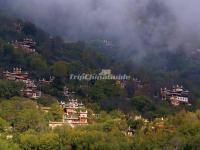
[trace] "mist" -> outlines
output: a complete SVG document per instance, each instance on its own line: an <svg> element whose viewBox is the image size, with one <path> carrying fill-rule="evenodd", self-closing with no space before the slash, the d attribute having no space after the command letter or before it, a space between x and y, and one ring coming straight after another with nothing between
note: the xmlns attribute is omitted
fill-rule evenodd
<svg viewBox="0 0 200 150"><path fill-rule="evenodd" d="M37 0L0 0L1 7L24 19L32 22L53 35L59 35L69 40L82 40L84 41L98 39L107 39L116 42L119 48L117 49L128 56L136 56L142 57L147 53L154 51L175 51L181 48L182 49L188 52L199 48L200 38L200 1L196 0L116 0L43 0L45 1Z"/></svg>

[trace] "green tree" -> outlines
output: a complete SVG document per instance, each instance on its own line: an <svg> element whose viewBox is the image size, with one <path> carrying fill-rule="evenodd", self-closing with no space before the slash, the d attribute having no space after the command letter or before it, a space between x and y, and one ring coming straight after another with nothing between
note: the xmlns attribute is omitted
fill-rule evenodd
<svg viewBox="0 0 200 150"><path fill-rule="evenodd" d="M51 121L61 121L63 116L63 111L59 104L55 103L51 105L51 111L50 109L49 113L52 117L53 120Z"/></svg>
<svg viewBox="0 0 200 150"><path fill-rule="evenodd" d="M27 150L31 149L52 150L59 150L59 144L58 135L56 133L50 132L43 132L39 133L32 130L30 130L20 135L20 145L22 148L23 149Z"/></svg>
<svg viewBox="0 0 200 150"><path fill-rule="evenodd" d="M39 74L46 72L48 68L46 61L45 62L44 58L41 58L43 57L37 54L33 54L35 55L31 55L29 59L29 64L31 69L35 71L41 73Z"/></svg>
<svg viewBox="0 0 200 150"><path fill-rule="evenodd" d="M154 118L156 114L155 113L151 113L151 112L155 112L155 108L156 108L154 103L153 102L149 97L145 96L135 96L137 97L133 97L131 101L132 103L132 105L136 110L144 115L145 115L147 116L145 117Z"/></svg>
<svg viewBox="0 0 200 150"><path fill-rule="evenodd" d="M21 148L25 150L34 149L39 149L39 137L37 135L38 133L33 130L30 130L20 135L19 140L20 140L20 144Z"/></svg>
<svg viewBox="0 0 200 150"><path fill-rule="evenodd" d="M9 56L13 54L14 49L12 45L8 44L7 44L3 46L3 50L4 56Z"/></svg>
<svg viewBox="0 0 200 150"><path fill-rule="evenodd" d="M34 24L30 23L25 23L23 29L22 30L25 35L30 36L35 36L37 32L37 30Z"/></svg>
<svg viewBox="0 0 200 150"><path fill-rule="evenodd" d="M14 98L14 99L1 102L0 105L0 117L7 121L14 127L15 131L22 132L26 131L30 129L33 129L37 131L43 131L46 127L47 123L45 120L45 114L43 111L39 110L37 105L35 102L25 99L18 98Z"/></svg>
<svg viewBox="0 0 200 150"><path fill-rule="evenodd" d="M0 132L4 131L7 126L8 128L9 124L9 123L3 119L1 117L0 120Z"/></svg>
<svg viewBox="0 0 200 150"><path fill-rule="evenodd" d="M47 95L45 95L43 96L37 100L38 104L42 104L44 106L51 106L51 105L56 103L58 100L57 101L56 97L54 97Z"/></svg>
<svg viewBox="0 0 200 150"><path fill-rule="evenodd" d="M66 77L68 74L68 67L66 62L64 61L57 61L59 62L55 62L51 68L51 70L54 76L57 77Z"/></svg>
<svg viewBox="0 0 200 150"><path fill-rule="evenodd" d="M17 144L15 144L11 142L5 141L7 140L0 139L0 150L20 150L19 145Z"/></svg>
<svg viewBox="0 0 200 150"><path fill-rule="evenodd" d="M28 131L26 130L33 129L37 131L41 131L45 130L47 124L46 123L44 118L44 114L37 109L24 109L24 110L20 112L16 119L17 119L16 123L15 124L15 129L16 129L21 132Z"/></svg>
<svg viewBox="0 0 200 150"><path fill-rule="evenodd" d="M8 98L8 99L14 96L18 96L20 95L20 91L24 86L25 85L21 82L16 82L4 80L0 80L0 88L1 86L0 91L0 97L3 98Z"/></svg>

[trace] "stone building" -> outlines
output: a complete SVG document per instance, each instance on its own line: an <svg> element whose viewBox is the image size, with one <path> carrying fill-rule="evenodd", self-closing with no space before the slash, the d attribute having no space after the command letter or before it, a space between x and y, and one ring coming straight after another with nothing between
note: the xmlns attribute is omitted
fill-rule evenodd
<svg viewBox="0 0 200 150"><path fill-rule="evenodd" d="M44 84L50 84L54 81L55 77L54 76L50 76L49 80L48 80L44 78L40 80L39 79L39 83Z"/></svg>
<svg viewBox="0 0 200 150"><path fill-rule="evenodd" d="M27 79L26 87L25 88L21 90L22 96L27 97L25 98L35 99L39 99L41 96L41 91L39 91L38 92L37 87L34 82L35 81L33 81L29 79L28 81Z"/></svg>
<svg viewBox="0 0 200 150"><path fill-rule="evenodd" d="M67 125L71 125L69 126L74 127L82 125L87 125L88 123L88 114L87 110L82 103L79 103L78 100L72 99L71 98L67 104L66 104L63 102L61 102L61 107L63 110L63 118L61 122L54 122L50 121L49 124L50 127L54 128L58 126Z"/></svg>
<svg viewBox="0 0 200 150"><path fill-rule="evenodd" d="M21 81L25 83L27 82L28 78L28 73L26 72L22 72L22 69L20 68L13 68L13 72L5 71L3 73L4 78L8 80L17 81Z"/></svg>
<svg viewBox="0 0 200 150"><path fill-rule="evenodd" d="M170 102L171 104L175 106L180 106L178 105L185 103L183 104L192 105L189 102L189 91L185 90L184 90L183 86L176 85L175 87L174 85L172 89L163 88L165 89L162 89L161 87L161 94L162 100L166 100Z"/></svg>
<svg viewBox="0 0 200 150"><path fill-rule="evenodd" d="M29 38L26 38L24 39L22 40L24 41L17 41L17 40L13 42L12 43L13 47L17 49L22 49L24 52L29 53L35 53L36 51L36 42L32 40L34 39Z"/></svg>

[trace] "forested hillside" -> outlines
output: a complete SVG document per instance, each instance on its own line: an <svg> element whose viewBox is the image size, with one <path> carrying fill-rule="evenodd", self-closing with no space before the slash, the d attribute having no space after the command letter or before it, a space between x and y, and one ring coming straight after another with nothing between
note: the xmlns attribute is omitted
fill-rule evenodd
<svg viewBox="0 0 200 150"><path fill-rule="evenodd" d="M74 150L83 149L134 149L138 150L143 149L199 149L199 143L200 118L199 111L200 102L198 99L200 95L199 70L200 61L197 53L188 55L182 51L153 53L149 54L141 61L137 62L129 58L110 57L113 53L113 48L108 48L99 43L93 45L89 42L67 42L60 37L55 37L45 32L30 22L19 20L17 18L1 14L0 17L0 128L0 149L13 150L22 149L26 150L31 149L57 150L64 149L62 150L70 149ZM80 99L87 108L88 116L88 125L72 128L67 125L53 129L49 128L49 121L56 121L58 122L62 120L63 112L60 107L60 102L67 102L69 97L65 95L65 86L72 93L73 97ZM29 78L35 81L38 89L42 91L42 96L38 99L29 99L22 96L21 92L25 85L23 82L17 82L6 80L3 72L7 70L12 71L13 67L21 68L25 71L29 72ZM178 106L173 106L167 101L162 101L160 95L160 88L166 87L170 87L177 84L182 85L189 90L191 106L185 104ZM70 74L98 74L103 69L111 69L113 74L126 74L132 76L136 80L129 80L124 83L113 80L70 80ZM16 41L22 41L25 39L30 39L36 42L35 52L29 53L21 48L15 46ZM54 77L52 82L44 83L42 79L50 79L50 75Z"/></svg>
<svg viewBox="0 0 200 150"><path fill-rule="evenodd" d="M76 92L78 97L87 102L100 104L101 107L108 110L112 110L122 106L125 111L132 109L130 106L131 101L124 101L124 99L129 98L129 99L133 98L135 92L138 93L144 93L137 95L143 97L144 101L149 101L153 106L157 104L153 101L150 89L146 89L146 85L141 89L136 88L137 85L131 81L129 82L127 87L124 89L115 84L115 81L69 81L69 74L96 73L101 72L101 69L107 68L112 69L115 73L128 74L135 76L135 74L143 80L145 80L145 74L139 74L136 68L127 62L118 62L114 58L110 59L106 54L97 50L82 42L72 43L67 43L58 37L52 37L39 29L35 25L2 16L1 19L1 54L0 52L1 60L1 70L12 70L13 67L20 67L29 72L32 78L37 80L51 76L55 76L54 84L41 87L44 93L61 98L62 98L62 91L64 86L66 85ZM28 37L31 38L37 43L36 48L36 53L28 54L19 49L14 48L10 43L13 41L23 39ZM149 83L143 83L146 84L151 84ZM147 82L151 81L143 81ZM145 114L146 110L144 110Z"/></svg>

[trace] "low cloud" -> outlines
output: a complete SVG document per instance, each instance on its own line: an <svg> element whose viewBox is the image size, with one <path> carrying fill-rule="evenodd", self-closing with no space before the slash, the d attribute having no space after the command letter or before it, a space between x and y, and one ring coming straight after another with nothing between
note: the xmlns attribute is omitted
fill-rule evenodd
<svg viewBox="0 0 200 150"><path fill-rule="evenodd" d="M25 0L0 0L1 6L23 18L32 21L45 30L55 35L61 35L67 39L80 40L103 39L109 39L115 41L119 44L121 51L122 51L129 56L138 54L142 56L148 52L155 51L168 50L173 51L182 48L185 50L193 50L199 47L200 25L200 20L198 19L200 15L200 1L194 0L116 0L58 0L47 0L43 1L39 0L33 0L29 1Z"/></svg>

